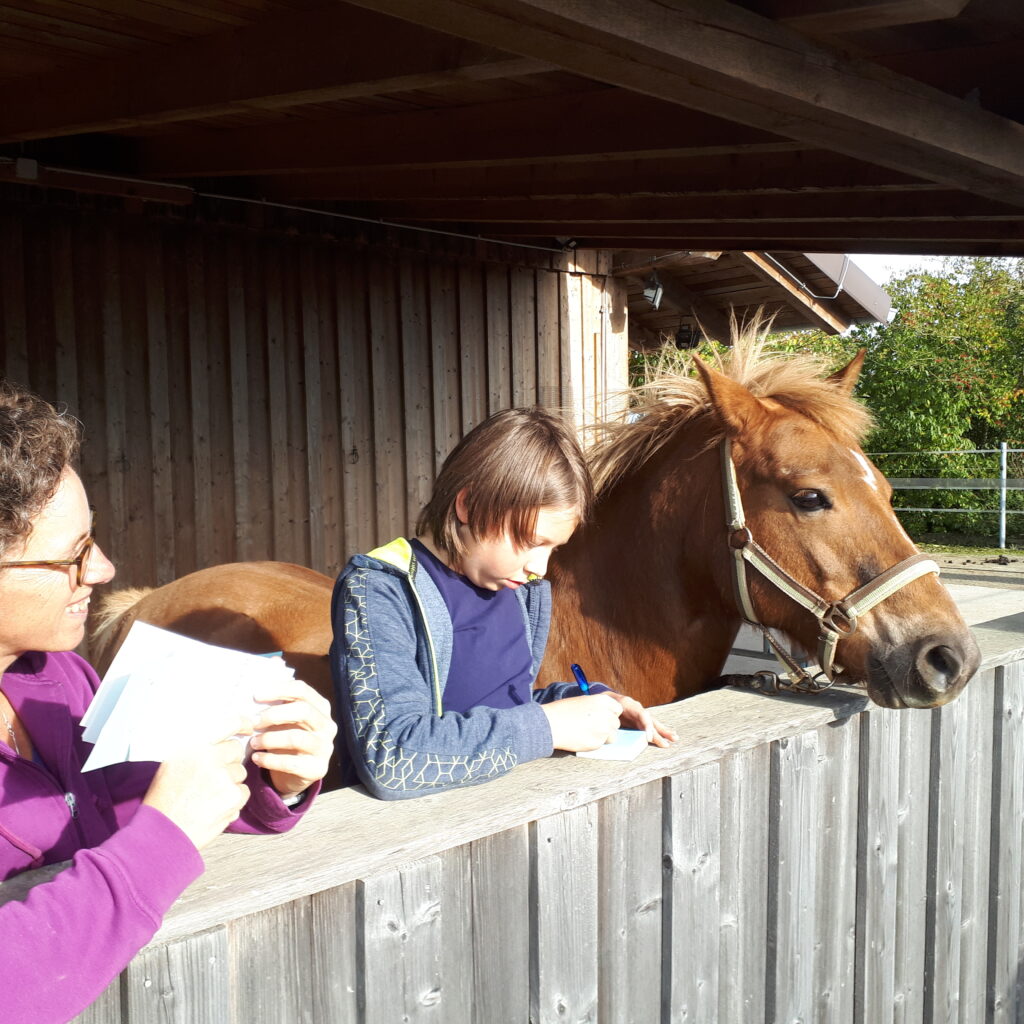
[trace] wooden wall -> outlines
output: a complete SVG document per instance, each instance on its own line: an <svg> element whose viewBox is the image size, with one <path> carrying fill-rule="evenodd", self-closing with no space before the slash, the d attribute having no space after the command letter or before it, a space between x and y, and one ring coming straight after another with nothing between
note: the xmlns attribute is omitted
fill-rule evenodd
<svg viewBox="0 0 1024 1024"><path fill-rule="evenodd" d="M569 410L580 424L604 415L606 395L624 386L626 369L624 301L599 254L577 257L381 230L354 234L344 221L210 205L183 213L10 191L0 194L0 373L68 406L85 424L83 476L98 513L98 536L119 567L119 584L154 584L220 562L269 558L297 562L334 575L350 554L407 532L430 490L435 470L460 436L489 413L503 407L538 403Z"/></svg>
<svg viewBox="0 0 1024 1024"><path fill-rule="evenodd" d="M995 1024L1024 1020L1022 825L1024 814L1024 655L1019 636L992 631L982 651L998 646L960 698L942 709L894 711L873 707L855 690L779 699L732 688L701 695L658 711L682 737L672 750L649 749L630 765L559 756L524 765L485 786L393 803L378 802L357 788L326 794L292 834L276 837L223 836L203 853L208 870L170 911L153 943L140 953L79 1024L312 1022L477 1024L591 1022L814 1022L818 1024Z"/></svg>

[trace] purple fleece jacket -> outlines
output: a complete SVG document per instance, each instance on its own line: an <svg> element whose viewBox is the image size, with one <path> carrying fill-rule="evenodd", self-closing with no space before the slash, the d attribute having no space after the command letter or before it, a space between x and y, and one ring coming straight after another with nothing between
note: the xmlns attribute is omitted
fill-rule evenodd
<svg viewBox="0 0 1024 1024"><path fill-rule="evenodd" d="M3 676L3 688L30 735L45 766L18 757L0 743L0 880L46 864L72 860L71 865L51 880L33 887L25 901L0 905L0 990L3 994L3 1019L7 1024L65 1022L87 1007L152 937L172 903L203 871L202 857L182 831L159 811L141 804L157 766L151 763L127 763L84 773L80 769L92 746L82 740L79 722L99 682L91 667L74 653L30 653L17 660ZM286 807L258 770L250 765L248 783L252 796L230 832L272 833L290 830L311 802L315 788L294 812Z"/></svg>

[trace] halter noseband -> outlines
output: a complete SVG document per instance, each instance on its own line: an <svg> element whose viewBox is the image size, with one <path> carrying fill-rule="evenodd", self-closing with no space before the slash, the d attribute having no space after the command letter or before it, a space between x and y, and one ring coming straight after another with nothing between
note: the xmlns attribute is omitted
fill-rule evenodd
<svg viewBox="0 0 1024 1024"><path fill-rule="evenodd" d="M913 581L929 573L939 574L939 566L925 554L912 555L886 570L839 601L830 604L797 581L778 565L754 540L746 525L729 438L720 442L728 540L733 556L733 581L741 616L749 624L761 630L778 659L786 669L787 683L770 671L756 674L762 681L756 688L775 693L782 689L809 692L824 690L833 684L843 668L835 665L835 651L839 641L853 635L857 630L859 617ZM813 614L819 623L818 658L821 672L812 676L780 645L771 632L757 617L749 592L745 562L749 564L765 578L799 605ZM822 674L828 682L821 682Z"/></svg>

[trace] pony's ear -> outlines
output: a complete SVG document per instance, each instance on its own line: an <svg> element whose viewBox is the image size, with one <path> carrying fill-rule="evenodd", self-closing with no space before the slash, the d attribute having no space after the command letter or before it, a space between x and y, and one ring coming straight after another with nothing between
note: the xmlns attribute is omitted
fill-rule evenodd
<svg viewBox="0 0 1024 1024"><path fill-rule="evenodd" d="M861 348L853 358L845 367L826 378L847 395L852 394L855 385L861 373L866 354L866 348Z"/></svg>
<svg viewBox="0 0 1024 1024"><path fill-rule="evenodd" d="M712 405L722 421L726 434L732 437L739 435L752 421L761 408L758 400L747 388L709 366L698 357L694 355L693 360L706 388Z"/></svg>

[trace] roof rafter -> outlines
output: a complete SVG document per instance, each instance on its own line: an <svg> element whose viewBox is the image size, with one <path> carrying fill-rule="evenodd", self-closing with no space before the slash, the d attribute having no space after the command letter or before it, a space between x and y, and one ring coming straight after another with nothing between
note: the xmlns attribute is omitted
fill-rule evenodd
<svg viewBox="0 0 1024 1024"><path fill-rule="evenodd" d="M803 146L757 129L738 127L718 118L618 89L602 87L581 92L455 107L276 124L272 126L183 133L139 140L139 173L167 177L290 172L349 167L455 165L461 163L525 162L547 157L592 159L628 153L644 156L733 151L738 147L772 152L797 150ZM613 140L606 127L609 118L617 124ZM486 134L478 131L481 124L489 125Z"/></svg>
<svg viewBox="0 0 1024 1024"><path fill-rule="evenodd" d="M123 129L135 126L217 116L251 108L271 109L441 86L460 80L480 80L551 71L554 65L518 56L512 57L475 44L368 11L340 6L306 13L291 12L246 27L188 39L180 43L69 72L51 73L4 83L5 101L0 117L0 142ZM340 61L338 40L359 37L359 47L346 48Z"/></svg>
<svg viewBox="0 0 1024 1024"><path fill-rule="evenodd" d="M635 0L625 5L615 0L460 0L356 0L360 5L480 42L556 63L566 70L792 138L995 199L1024 206L1024 126L979 109L946 94L862 61L855 61L816 44L791 29L722 0Z"/></svg>

